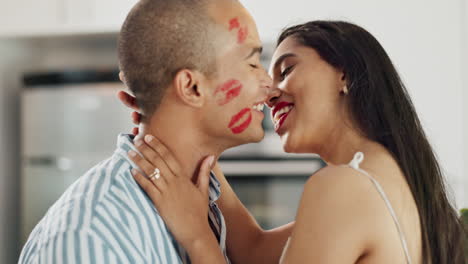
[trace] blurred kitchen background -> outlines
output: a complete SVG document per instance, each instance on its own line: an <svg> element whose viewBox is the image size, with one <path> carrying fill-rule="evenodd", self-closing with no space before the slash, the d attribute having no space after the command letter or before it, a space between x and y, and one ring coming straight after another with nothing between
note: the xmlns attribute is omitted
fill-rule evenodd
<svg viewBox="0 0 468 264"><path fill-rule="evenodd" d="M115 96L117 91L125 88L118 80L116 45L119 29L126 15L137 0L0 0L0 263L15 263L21 248L31 229L64 190L90 167L112 154L118 133L131 131L130 111L122 106ZM468 207L468 143L466 136L468 128L468 0L437 1L433 0L331 0L325 1L303 0L276 1L256 0L243 0L244 4L255 17L266 51L261 61L267 66L279 31L286 26L313 19L341 19L357 23L370 31L384 46L404 79L429 137L437 153L458 208ZM287 155L282 153L279 139L272 133L270 120L266 119L264 123L267 134L264 142L245 146L228 151L222 158L221 165L240 198L252 212L263 227L268 228L291 221L294 217L303 184L310 174L325 164L315 155Z"/></svg>

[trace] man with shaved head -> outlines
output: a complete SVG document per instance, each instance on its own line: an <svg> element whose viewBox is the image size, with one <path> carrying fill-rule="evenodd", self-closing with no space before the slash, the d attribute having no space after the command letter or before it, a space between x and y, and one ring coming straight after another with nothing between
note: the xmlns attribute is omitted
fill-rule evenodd
<svg viewBox="0 0 468 264"><path fill-rule="evenodd" d="M131 11L122 26L118 50L121 69L130 90L136 97L136 104L143 114L138 136L120 134L114 154L91 169L73 184L50 209L31 234L21 254L19 263L190 263L190 257L173 237L151 201L135 181L131 173L134 169L141 170L150 177L160 178L159 172L136 167L133 161L146 151L144 141L157 140L173 153L176 163L185 165L177 174L189 176L195 184L202 160L209 156L218 157L226 149L243 144L260 141L265 136L261 124L264 116L262 109L271 85L271 80L260 63L261 44L255 24L249 13L237 0L140 0ZM270 231L263 231L238 199L223 176L218 180L213 172L210 177L208 221L228 263L269 263L278 262L281 250L290 234L292 224ZM159 182L164 183L163 174Z"/></svg>

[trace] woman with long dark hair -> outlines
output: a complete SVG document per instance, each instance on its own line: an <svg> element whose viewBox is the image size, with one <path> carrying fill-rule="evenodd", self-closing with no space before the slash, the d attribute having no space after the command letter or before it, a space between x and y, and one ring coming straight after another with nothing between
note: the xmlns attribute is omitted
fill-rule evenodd
<svg viewBox="0 0 468 264"><path fill-rule="evenodd" d="M286 152L319 154L329 165L313 175L306 183L297 216L294 230L282 257L283 263L464 263L463 246L463 230L454 208L448 198L443 176L434 152L428 141L407 91L390 59L378 41L364 29L350 23L338 21L313 21L286 29L280 35L270 70L274 87L267 103L272 109L272 118ZM164 195L152 200L158 208L163 204L172 210L160 210L161 215L169 222L175 237L200 249L193 254L211 254L217 250L217 245L206 242L206 218L190 223L192 231L190 235L178 233L178 226L187 225L183 217L175 217L186 212L188 205L198 208L206 207L206 203L192 197L207 195L194 187L183 193L178 193L178 200L165 199ZM163 194L171 191L175 184L148 185L148 180L139 173L134 176L152 197L148 188L157 188ZM161 172L167 182L175 179L169 170ZM157 161L147 160L158 167Z"/></svg>

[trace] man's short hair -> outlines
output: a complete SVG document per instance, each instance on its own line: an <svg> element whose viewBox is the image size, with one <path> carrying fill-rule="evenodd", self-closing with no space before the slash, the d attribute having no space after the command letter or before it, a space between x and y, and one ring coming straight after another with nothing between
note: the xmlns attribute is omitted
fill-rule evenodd
<svg viewBox="0 0 468 264"><path fill-rule="evenodd" d="M159 105L165 93L166 89L171 83L177 72L183 69L197 70L208 75L215 73L215 50L213 44L215 36L214 32L215 24L208 12L207 6L210 1L204 0L140 0L128 15L122 27L118 44L118 52L120 63L120 70L124 73L126 84L136 97L138 106L142 109L144 121L152 115Z"/></svg>

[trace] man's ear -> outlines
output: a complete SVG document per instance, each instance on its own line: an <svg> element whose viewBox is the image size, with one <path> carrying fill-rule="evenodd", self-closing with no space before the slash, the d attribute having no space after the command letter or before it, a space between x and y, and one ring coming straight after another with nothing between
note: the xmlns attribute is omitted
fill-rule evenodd
<svg viewBox="0 0 468 264"><path fill-rule="evenodd" d="M200 72L184 69L178 72L175 77L173 81L174 89L176 94L178 98L187 104L195 107L199 107L203 105L206 95L207 90L200 86L203 80L203 76Z"/></svg>

